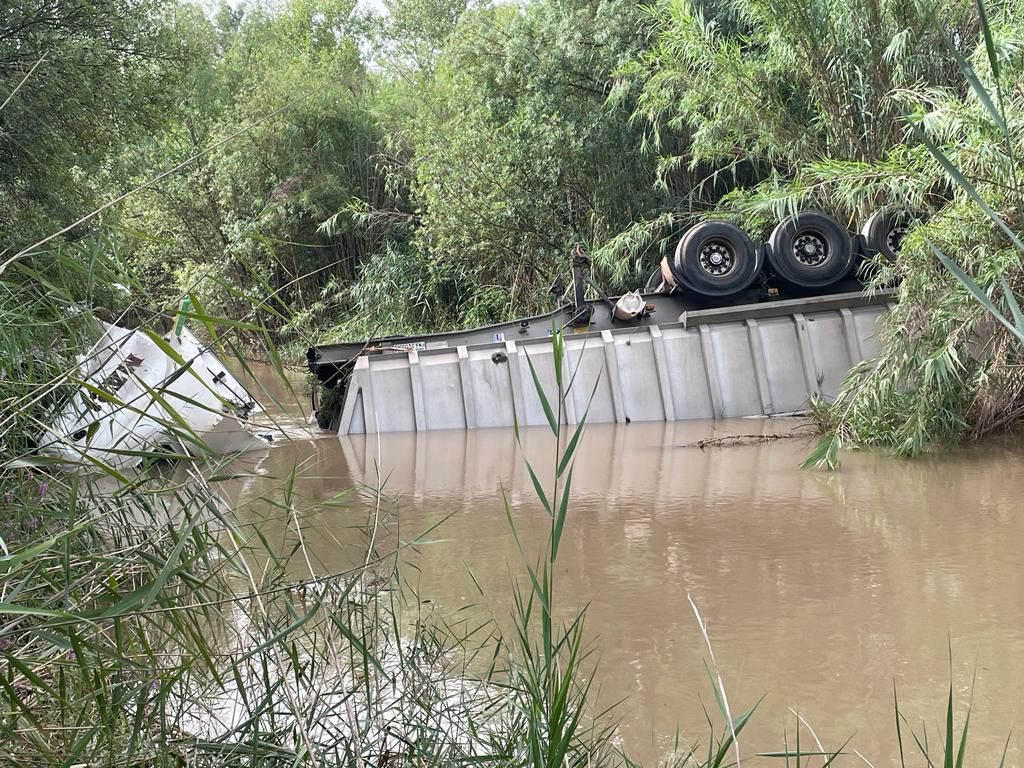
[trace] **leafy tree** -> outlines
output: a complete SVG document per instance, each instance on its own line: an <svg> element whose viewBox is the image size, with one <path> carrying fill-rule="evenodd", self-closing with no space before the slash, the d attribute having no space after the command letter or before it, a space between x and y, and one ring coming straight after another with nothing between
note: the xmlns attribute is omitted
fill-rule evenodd
<svg viewBox="0 0 1024 768"><path fill-rule="evenodd" d="M91 210L101 195L119 189L124 177L121 166L112 160L122 145L158 128L173 109L177 69L191 54L175 33L175 5L161 0L115 0L43 3L36 0L9 0L0 9L0 223L0 253L8 256L74 221ZM79 238L88 230L70 233Z"/></svg>
<svg viewBox="0 0 1024 768"><path fill-rule="evenodd" d="M468 0L385 0L383 4L386 12L378 21L378 30L374 40L377 46L376 59L390 74L407 82L428 80L433 74L435 65L459 20L470 4Z"/></svg>
<svg viewBox="0 0 1024 768"><path fill-rule="evenodd" d="M651 187L653 164L639 153L640 130L631 123L628 105L607 106L614 70L639 51L638 8L632 1L612 0L569 5L542 0L523 7L503 6L475 8L464 13L437 60L434 77L411 132L415 167L414 197L420 219L414 244L443 267L457 286L455 293L466 319L481 322L543 306L544 291L556 275L564 273L573 242L595 247L636 217L647 215L665 202ZM613 276L621 284L636 271L624 270Z"/></svg>
<svg viewBox="0 0 1024 768"><path fill-rule="evenodd" d="M221 313L237 313L266 300L279 310L307 305L333 277L353 280L357 264L380 246L379 234L358 222L358 213L369 204L385 206L387 194L373 161L379 136L368 104L373 90L357 46L367 27L351 2L314 3L307 0L293 0L271 11L254 5L234 12L224 8L212 19L193 18L192 36L202 41L203 56L194 63L185 115L152 146L152 156L179 158L202 154L186 173L167 180L135 203L128 215L147 236L138 238L133 255L151 284L159 285L165 302L186 289Z"/></svg>

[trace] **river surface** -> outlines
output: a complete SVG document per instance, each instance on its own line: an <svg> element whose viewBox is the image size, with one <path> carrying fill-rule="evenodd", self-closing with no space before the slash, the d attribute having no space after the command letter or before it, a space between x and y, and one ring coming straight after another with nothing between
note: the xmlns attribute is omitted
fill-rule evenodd
<svg viewBox="0 0 1024 768"><path fill-rule="evenodd" d="M616 710L624 748L649 765L671 750L677 731L683 743L707 739L703 707L717 708L704 663L710 657L689 597L706 622L733 713L764 698L742 741L745 754L783 749L784 733L793 747L795 709L829 748L849 743L875 766L898 764L892 690L910 724L934 746L941 742L948 687L952 678L960 722L974 690L967 763L997 765L1005 739L1022 714L1020 691L1024 690L1024 515L1022 509L1024 443L1008 438L934 457L905 462L877 453L847 453L837 474L798 469L812 443L800 423L789 419L590 426L576 455L571 508L557 565L558 600L567 613L586 603L588 635L600 659L595 679L604 702L625 699ZM524 451L547 486L555 445L543 429L524 432L522 451L510 430L482 430L340 438L306 426L301 404L280 393L287 411L278 418L286 436L265 453L242 461L256 473L232 490L244 514L258 516L262 506L244 503L268 492L295 467L305 543L319 572L341 571L363 561L369 520L377 519L377 548L395 548L429 530L428 542L401 551L401 577L440 616L462 610L501 622L509 610L510 580L526 572L505 512L505 498L527 554L538 552L550 525L523 464ZM296 538L288 521L272 515L262 522L263 533L286 549ZM1011 740L1008 764L1018 764L1021 753ZM340 495L345 503L323 507L317 502ZM385 501L378 508L372 488L384 487ZM904 731L908 760L915 751Z"/></svg>

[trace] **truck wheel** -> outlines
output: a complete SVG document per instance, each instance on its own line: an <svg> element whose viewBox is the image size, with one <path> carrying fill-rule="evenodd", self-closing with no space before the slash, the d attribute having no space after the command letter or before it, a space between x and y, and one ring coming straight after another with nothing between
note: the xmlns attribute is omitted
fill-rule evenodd
<svg viewBox="0 0 1024 768"><path fill-rule="evenodd" d="M881 210L874 213L865 221L861 231L866 247L866 256L873 257L876 253L881 254L884 259L890 262L895 261L903 238L909 228L909 217L906 213Z"/></svg>
<svg viewBox="0 0 1024 768"><path fill-rule="evenodd" d="M803 288L823 288L844 278L851 272L854 262L851 240L844 228L832 217L817 211L807 211L786 218L776 226L769 239L769 262L777 275L788 282Z"/></svg>
<svg viewBox="0 0 1024 768"><path fill-rule="evenodd" d="M673 261L669 265L678 283L697 293L710 297L721 297L737 293L750 287L763 267L761 257L746 234L738 227L730 223L721 221L707 221L692 227L678 243Z"/></svg>

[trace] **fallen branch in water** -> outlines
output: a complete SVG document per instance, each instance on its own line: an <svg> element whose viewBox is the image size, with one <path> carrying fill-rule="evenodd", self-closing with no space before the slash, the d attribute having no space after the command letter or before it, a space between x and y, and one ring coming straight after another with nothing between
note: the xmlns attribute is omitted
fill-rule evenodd
<svg viewBox="0 0 1024 768"><path fill-rule="evenodd" d="M690 443L685 443L673 446L679 448L697 448L702 449L710 447L730 447L766 443L782 439L791 439L800 438L806 436L795 432L786 434L758 434L728 435L703 439Z"/></svg>

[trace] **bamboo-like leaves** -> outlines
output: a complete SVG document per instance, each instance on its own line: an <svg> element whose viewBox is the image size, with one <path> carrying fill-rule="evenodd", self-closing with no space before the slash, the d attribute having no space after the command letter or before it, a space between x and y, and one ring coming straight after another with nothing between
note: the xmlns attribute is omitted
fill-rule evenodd
<svg viewBox="0 0 1024 768"><path fill-rule="evenodd" d="M989 205L982 197L975 186L926 133L916 122L911 122L912 128L916 136L928 150L931 155L940 165L952 181L960 187L968 196L989 218L995 225L999 227L1019 250L1024 254L1024 242Z"/></svg>
<svg viewBox="0 0 1024 768"><path fill-rule="evenodd" d="M1008 137L1008 131L1004 116L994 103L990 94L980 80L974 68L952 41L947 39L947 47L960 68L962 73L973 91L1001 132ZM987 20L982 10L982 19L987 46L991 44L991 36L990 31L987 27ZM998 79L998 62L995 57L994 46L990 50L990 61L995 62L994 76ZM979 8L983 8L983 3L979 0L978 4Z"/></svg>
<svg viewBox="0 0 1024 768"><path fill-rule="evenodd" d="M994 385L1015 365L1018 350L1004 358L978 355L977 341L1019 345L1024 339L1024 316L1014 291L1019 289L1024 243L1019 220L1021 102L1001 81L1019 74L1016 58L1005 55L999 38L1007 37L1006 51L1014 50L1011 42L1019 33L1019 20L1000 6L996 22L983 0L959 5L964 12L977 11L967 28L942 15L928 19L928 34L943 42L938 53L951 66L945 78L927 87L907 87L899 101L921 105L903 118L911 130L889 155L894 173L906 173L918 190L909 195L883 194L882 199L932 214L906 240L899 259L888 268L887 278L901 279L900 304L890 316L875 367L852 372L831 404L817 411L827 434L804 465L836 466L840 443L886 446L903 455L915 455L932 446L983 434L1007 423L1002 412L1013 410L1009 387L999 396ZM951 275L963 290L953 289L943 275ZM999 324L994 329L983 320L988 316Z"/></svg>
<svg viewBox="0 0 1024 768"><path fill-rule="evenodd" d="M999 104L997 108L991 95L979 79L973 67L950 40L946 44L954 56L966 80L1004 137L1010 163L1015 167L1017 160L1014 150L1014 145L1005 116L1002 97L1001 70L990 23L983 0L976 0L981 30ZM1020 340L1024 342L1024 315L1004 275L999 277L999 284L1014 319L1009 320L991 299L963 269L928 240L928 246L939 260L986 310ZM912 123L915 133L947 174L1009 239L1024 259L1024 241L982 197L975 186L938 146L917 124Z"/></svg>
<svg viewBox="0 0 1024 768"><path fill-rule="evenodd" d="M991 316L1002 324L1017 337L1020 341L1024 342L1024 324L1020 324L1021 311L1016 299L1003 280L1000 285L1004 287L1004 294L1011 308L1014 320L1008 319L987 294L959 265L943 253L929 241L929 245L936 257L943 265L970 293L988 312Z"/></svg>

